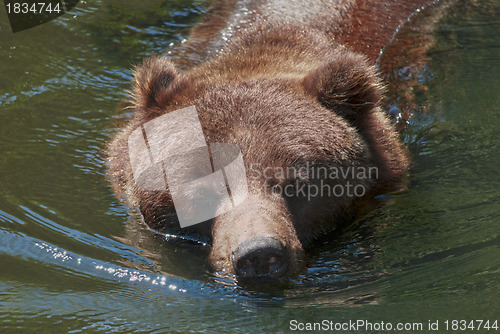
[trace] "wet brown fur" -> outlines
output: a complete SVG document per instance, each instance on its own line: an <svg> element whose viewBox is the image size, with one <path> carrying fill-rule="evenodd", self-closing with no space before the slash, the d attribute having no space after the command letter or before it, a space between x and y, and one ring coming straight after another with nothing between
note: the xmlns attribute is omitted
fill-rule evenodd
<svg viewBox="0 0 500 334"><path fill-rule="evenodd" d="M139 207L147 225L159 230L176 229L175 211L168 192L156 192L141 190L135 186L128 157L127 138L134 129L163 114L192 105L196 106L207 142L226 142L238 145L242 151L248 174L252 163L257 162L263 167L279 167L300 166L308 162L320 165L345 167L352 166L378 167L378 180L354 180L370 190L367 197L386 191L406 173L408 162L405 149L380 106L384 88L373 65L381 47L387 44L397 26L415 10L430 1L391 1L380 3L373 1L324 1L325 9L296 20L286 18L265 8L266 1L254 1L249 5L253 10L231 35L227 43L221 42L221 31L234 16L238 3L228 0L218 3L209 13L206 22L194 30L187 48L199 47L197 65L182 74L164 57L149 57L135 70L134 114L128 125L118 134L109 147L109 166L116 190L127 198L130 204ZM216 269L234 272L229 256L244 239L259 236L278 237L288 249L290 256L289 275L300 270L303 260L303 245L320 233L338 225L345 213L355 211L357 200L350 198L323 198L309 202L291 202L268 191L272 186L286 184L289 180L277 178L270 180L249 177L249 198L234 210L211 221L194 226L190 231L213 238L210 259ZM186 59L181 58L182 66L187 66Z"/></svg>

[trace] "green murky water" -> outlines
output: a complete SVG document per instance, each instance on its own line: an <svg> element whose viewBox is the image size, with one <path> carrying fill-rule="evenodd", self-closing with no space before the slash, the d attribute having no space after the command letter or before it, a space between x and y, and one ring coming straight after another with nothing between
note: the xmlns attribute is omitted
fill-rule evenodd
<svg viewBox="0 0 500 334"><path fill-rule="evenodd" d="M115 198L106 179L103 149L121 115L116 110L131 82L131 66L144 56L173 48L181 43L208 5L202 1L98 1L81 3L70 13L45 25L12 35L3 7L0 13L0 333L109 332L204 332L251 333L288 332L297 323L329 321L340 323L361 320L371 321L373 329L359 328L358 333L379 333L379 323L422 323L423 330L394 330L403 333L428 333L428 322L439 322L439 332L446 332L446 319L451 333L452 320L500 320L500 15L500 2L494 1L465 10L452 9L432 33L438 44L428 53L430 59L418 80L429 88L417 95L418 111L403 134L414 159L408 190L382 199L386 203L329 243L323 242L310 252L308 269L286 289L270 293L247 291L214 276L203 258L204 250L181 248L154 238L127 214L127 210ZM500 332L469 330L459 332Z"/></svg>

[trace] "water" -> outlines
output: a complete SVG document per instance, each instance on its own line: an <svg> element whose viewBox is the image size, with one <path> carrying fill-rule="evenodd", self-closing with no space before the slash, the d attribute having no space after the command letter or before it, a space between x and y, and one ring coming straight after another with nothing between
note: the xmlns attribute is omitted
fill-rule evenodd
<svg viewBox="0 0 500 334"><path fill-rule="evenodd" d="M500 140L497 132L500 125L500 39L500 2L486 1L466 9L452 7L432 32L412 31L416 34L430 34L438 42L428 53L429 59L417 79L428 88L417 91L413 115L403 134L414 158L407 191L381 198L385 204L328 242L322 239L309 252L308 268L285 287L264 292L238 287L233 281L214 275L204 258L207 250L203 246L183 247L157 238L130 216L113 194L105 174L103 148L126 113L117 108L131 84L131 66L147 55L173 49L186 38L190 27L198 22L207 5L200 1L118 1L81 3L69 14L39 27L12 35L3 8L0 14L0 333L107 332L250 333L289 332L290 322L353 321L423 323L423 331L400 330L395 332L428 332L428 321L439 322L439 332L445 332L445 320L454 320L500 320ZM362 333L378 333L377 328L358 330Z"/></svg>

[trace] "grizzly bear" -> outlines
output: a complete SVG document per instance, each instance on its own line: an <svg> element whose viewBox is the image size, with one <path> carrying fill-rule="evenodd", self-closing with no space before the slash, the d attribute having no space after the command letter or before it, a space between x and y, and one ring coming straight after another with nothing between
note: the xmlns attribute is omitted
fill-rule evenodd
<svg viewBox="0 0 500 334"><path fill-rule="evenodd" d="M381 106L384 88L374 64L382 47L388 43L399 25L428 1L407 0L382 2L345 0L265 1L226 1L218 1L207 14L205 22L195 28L178 59L182 74L167 57L151 56L135 69L135 83L133 89L133 116L109 145L109 170L117 192L127 198L128 203L138 208L144 220L153 230L196 237L211 242L209 259L215 270L231 273L242 279L278 279L297 274L304 265L304 246L326 231L334 229L353 217L362 202L391 189L407 172L408 162L406 151ZM231 143L240 150L246 175L246 196L242 202L219 214L216 206L211 219L182 228L168 179L164 188L140 187L130 161L148 160L147 155L136 157L130 147L132 134L143 134L148 123L160 117L190 107L195 107L206 143ZM164 178L168 158L158 164L158 174L146 176ZM160 145L171 145L175 139L167 133ZM197 201L204 189L187 194ZM199 164L194 160L185 168L197 168ZM218 172L214 166L208 173Z"/></svg>

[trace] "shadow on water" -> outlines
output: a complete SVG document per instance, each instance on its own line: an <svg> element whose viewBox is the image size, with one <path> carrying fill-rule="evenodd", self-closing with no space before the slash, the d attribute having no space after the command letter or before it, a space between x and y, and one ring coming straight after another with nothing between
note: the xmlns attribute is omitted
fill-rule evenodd
<svg viewBox="0 0 500 334"><path fill-rule="evenodd" d="M112 114L131 84L131 65L147 55L179 47L208 4L201 1L150 1L81 2L71 13L42 26L12 35L0 10L0 110L2 117L0 127L0 320L3 334L27 329L42 332L176 332L287 332L292 318L303 322L329 320L418 321L457 319L495 319L499 304L500 143L498 137L499 118L500 58L498 2L461 2L449 7L437 25L430 29L411 21L401 29L379 64L399 86L390 86L388 108L404 125L403 136L414 158L407 191L380 197L381 206L341 232L326 235L309 250L306 270L285 285L264 290L241 286L230 276L213 272L206 260L207 247L186 247L152 234L118 202L106 181L103 148L114 132L110 125L128 114ZM411 62L419 45L435 40L420 67L407 68L404 59ZM413 92L402 100L398 87Z"/></svg>

